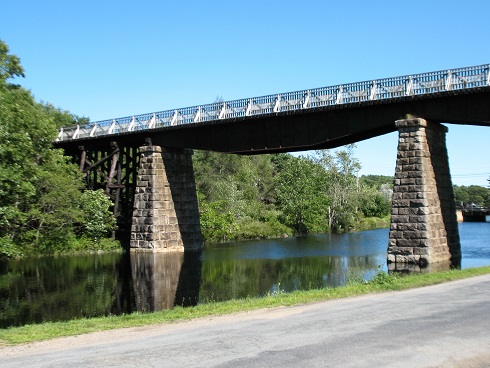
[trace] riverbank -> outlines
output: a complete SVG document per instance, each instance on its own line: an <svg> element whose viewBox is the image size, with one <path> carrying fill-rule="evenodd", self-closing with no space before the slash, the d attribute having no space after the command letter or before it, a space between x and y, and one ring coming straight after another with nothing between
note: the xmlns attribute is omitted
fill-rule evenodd
<svg viewBox="0 0 490 368"><path fill-rule="evenodd" d="M401 277L380 272L368 282L354 281L344 286L286 293L282 292L280 288L277 293L272 293L262 298L250 298L220 302L213 302L185 308L179 307L169 310L145 314L137 313L126 315L73 320L65 322L47 323L8 328L0 331L0 346L14 345L66 336L73 336L92 332L123 328L158 324L171 323L203 317L229 314L267 308L281 307L356 296L367 294L402 290L438 284L445 282L486 274L490 274L490 266L484 267L423 274L412 274Z"/></svg>

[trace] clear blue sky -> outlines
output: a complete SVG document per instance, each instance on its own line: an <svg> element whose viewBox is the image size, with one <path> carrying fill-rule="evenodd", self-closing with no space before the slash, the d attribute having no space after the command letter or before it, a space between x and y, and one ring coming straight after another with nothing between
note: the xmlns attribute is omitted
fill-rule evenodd
<svg viewBox="0 0 490 368"><path fill-rule="evenodd" d="M44 101L94 121L214 102L217 96L229 100L345 83L490 63L489 28L490 0L334 1L320 0L298 1L238 1L228 0L218 1L112 0L56 1L20 0L3 2L0 8L0 38L8 44L12 53L20 57L27 77L16 82L31 90L38 101ZM447 137L453 183L460 185L486 185L490 175L489 148L490 128L451 126ZM396 156L397 134L391 134L357 144L356 154L363 166L361 174L393 175Z"/></svg>

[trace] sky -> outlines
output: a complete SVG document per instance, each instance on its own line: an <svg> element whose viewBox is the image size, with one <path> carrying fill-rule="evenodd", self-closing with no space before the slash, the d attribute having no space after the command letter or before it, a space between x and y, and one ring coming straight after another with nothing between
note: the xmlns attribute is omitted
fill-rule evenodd
<svg viewBox="0 0 490 368"><path fill-rule="evenodd" d="M32 91L38 102L44 102L94 121L210 103L221 97L224 101L333 85L463 67L490 63L490 48L488 44L488 19L490 4L489 0L333 1L323 0L293 1L252 0L246 1L89 0L56 1L52 0L4 1L0 8L0 37L21 60L27 77L13 81ZM490 175L489 147L490 127L448 125L447 143L453 184L487 186ZM355 152L362 165L361 174L393 175L396 161L397 134L393 133L358 143Z"/></svg>

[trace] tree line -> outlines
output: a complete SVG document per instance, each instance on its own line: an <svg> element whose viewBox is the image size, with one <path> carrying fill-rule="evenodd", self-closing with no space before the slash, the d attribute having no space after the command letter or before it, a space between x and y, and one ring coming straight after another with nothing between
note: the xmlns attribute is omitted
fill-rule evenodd
<svg viewBox="0 0 490 368"><path fill-rule="evenodd" d="M290 154L243 156L200 151L194 152L194 166L203 235L205 240L212 243L236 240L275 237L325 232L336 232L362 228L369 222L368 218L384 218L387 225L390 210L393 178L388 176L357 176L360 166L359 160L354 157L354 146L350 145L336 151L317 151L309 156L294 156Z"/></svg>
<svg viewBox="0 0 490 368"><path fill-rule="evenodd" d="M473 185L467 186L461 186L455 185L453 186L456 205L464 207L466 206L475 205L481 207L490 208L490 189L482 186Z"/></svg>

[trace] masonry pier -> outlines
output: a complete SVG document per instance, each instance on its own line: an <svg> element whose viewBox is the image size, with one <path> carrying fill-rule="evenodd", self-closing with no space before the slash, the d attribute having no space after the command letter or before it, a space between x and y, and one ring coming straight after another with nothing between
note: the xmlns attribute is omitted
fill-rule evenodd
<svg viewBox="0 0 490 368"><path fill-rule="evenodd" d="M389 239L388 256L389 269L422 268L432 264L446 263L456 265L460 263L461 253L453 190L450 175L445 136L447 132L447 128L441 124L419 118L396 120L396 126L399 131L398 153L395 173L391 223Z"/></svg>
<svg viewBox="0 0 490 368"><path fill-rule="evenodd" d="M192 151L187 149L170 149L150 144L139 148L140 156L138 172L135 191L130 243L131 252L156 252L197 250L202 249L203 242L200 227L199 214L195 182L192 161Z"/></svg>

